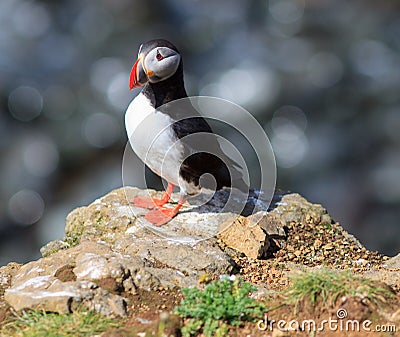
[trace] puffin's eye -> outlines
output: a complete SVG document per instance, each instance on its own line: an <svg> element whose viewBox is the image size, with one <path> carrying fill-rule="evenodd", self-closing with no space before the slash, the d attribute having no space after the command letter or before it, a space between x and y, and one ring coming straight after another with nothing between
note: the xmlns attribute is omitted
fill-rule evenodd
<svg viewBox="0 0 400 337"><path fill-rule="evenodd" d="M164 58L157 50L156 58L159 62L160 61Z"/></svg>

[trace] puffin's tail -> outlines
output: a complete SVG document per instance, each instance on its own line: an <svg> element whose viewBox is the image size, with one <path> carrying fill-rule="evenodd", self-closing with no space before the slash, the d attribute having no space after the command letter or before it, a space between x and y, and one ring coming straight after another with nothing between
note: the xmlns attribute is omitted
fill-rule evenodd
<svg viewBox="0 0 400 337"><path fill-rule="evenodd" d="M234 166L229 165L229 169L226 165L223 165L219 171L216 176L217 184L217 190L226 187L231 188L235 188L241 191L246 194L250 193L249 192L249 186L243 179L242 173Z"/></svg>
<svg viewBox="0 0 400 337"><path fill-rule="evenodd" d="M233 179L231 185L232 188L235 188L239 190L244 193L248 194L250 186L242 179L244 178L240 178L238 179Z"/></svg>

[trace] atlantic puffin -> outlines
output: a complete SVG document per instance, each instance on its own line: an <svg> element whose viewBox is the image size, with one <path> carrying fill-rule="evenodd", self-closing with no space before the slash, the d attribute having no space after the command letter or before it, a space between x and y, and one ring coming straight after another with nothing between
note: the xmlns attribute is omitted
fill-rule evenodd
<svg viewBox="0 0 400 337"><path fill-rule="evenodd" d="M178 212L183 203L190 197L199 194L201 190L200 178L207 173L214 177L214 186L216 190L226 187L234 187L243 191L248 192L248 187L243 178L241 171L241 166L227 156L222 150L216 136L207 121L197 113L188 100L182 100L182 104L178 104L178 108L167 109L169 103L188 97L184 85L182 57L177 48L169 41L162 39L155 39L142 44L139 49L137 59L130 74L129 89L143 87L142 91L130 102L125 115L125 124L130 144L137 156L154 172L169 183L161 199L140 196L132 200L133 206L150 209L144 218L153 225L160 226L171 220ZM180 199L174 207L166 207L173 191L178 185L180 189ZM207 135L207 142L190 141L189 137L196 134Z"/></svg>

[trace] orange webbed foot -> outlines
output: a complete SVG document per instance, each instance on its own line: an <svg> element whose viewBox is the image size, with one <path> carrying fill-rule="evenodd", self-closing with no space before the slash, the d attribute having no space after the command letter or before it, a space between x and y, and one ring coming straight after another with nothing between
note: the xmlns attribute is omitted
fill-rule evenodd
<svg viewBox="0 0 400 337"><path fill-rule="evenodd" d="M164 200L160 199L157 199L149 197L141 196L136 196L132 201L132 205L138 207L148 209L154 209L165 204Z"/></svg>
<svg viewBox="0 0 400 337"><path fill-rule="evenodd" d="M174 209L166 208L159 208L150 211L144 216L144 220L145 219L153 225L157 226L161 226L167 223L176 215L178 211L174 212Z"/></svg>
<svg viewBox="0 0 400 337"><path fill-rule="evenodd" d="M133 206L134 206L147 209L154 209L160 206L162 206L166 204L169 200L172 192L175 186L173 184L169 183L168 182L168 186L164 194L161 199L153 198L145 196L139 196L135 197L132 201Z"/></svg>
<svg viewBox="0 0 400 337"><path fill-rule="evenodd" d="M161 226L169 222L178 212L180 208L185 201L182 197L179 201L178 203L174 208L160 207L156 209L150 211L144 216L144 220L145 219L153 225L157 226Z"/></svg>

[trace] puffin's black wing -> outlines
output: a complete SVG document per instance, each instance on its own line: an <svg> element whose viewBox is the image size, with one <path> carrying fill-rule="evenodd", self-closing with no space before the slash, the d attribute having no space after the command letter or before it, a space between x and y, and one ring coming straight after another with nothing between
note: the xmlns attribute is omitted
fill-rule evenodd
<svg viewBox="0 0 400 337"><path fill-rule="evenodd" d="M200 117L191 117L193 118L181 119L173 124L173 130L184 146L185 150L185 158L180 169L180 174L184 179L193 183L199 186L199 180L202 175L208 173L214 176L217 185L216 188L220 189L224 187L235 187L247 192L248 187L242 179L241 166L223 152L217 139L210 126L204 118Z"/></svg>
<svg viewBox="0 0 400 337"><path fill-rule="evenodd" d="M197 187L200 183L199 182L201 176L207 173L211 174L215 178L216 182L216 189L218 190L224 187L231 187L232 183L231 179L230 170L238 171L232 167L228 168L221 158L209 153L200 152L192 155L186 158L183 162L180 168L180 174L182 178L189 182L194 183Z"/></svg>
<svg viewBox="0 0 400 337"><path fill-rule="evenodd" d="M216 136L208 123L198 112L192 105L189 100L183 100L170 104L166 104L159 108L163 113L170 115L175 122L172 125L173 131L178 139L184 146L184 160L180 168L180 174L182 178L199 186L199 180L202 175L209 173L215 177L217 190L226 187L235 187L246 192L248 191L248 185L242 180L241 166L232 159L227 156L222 150Z"/></svg>

